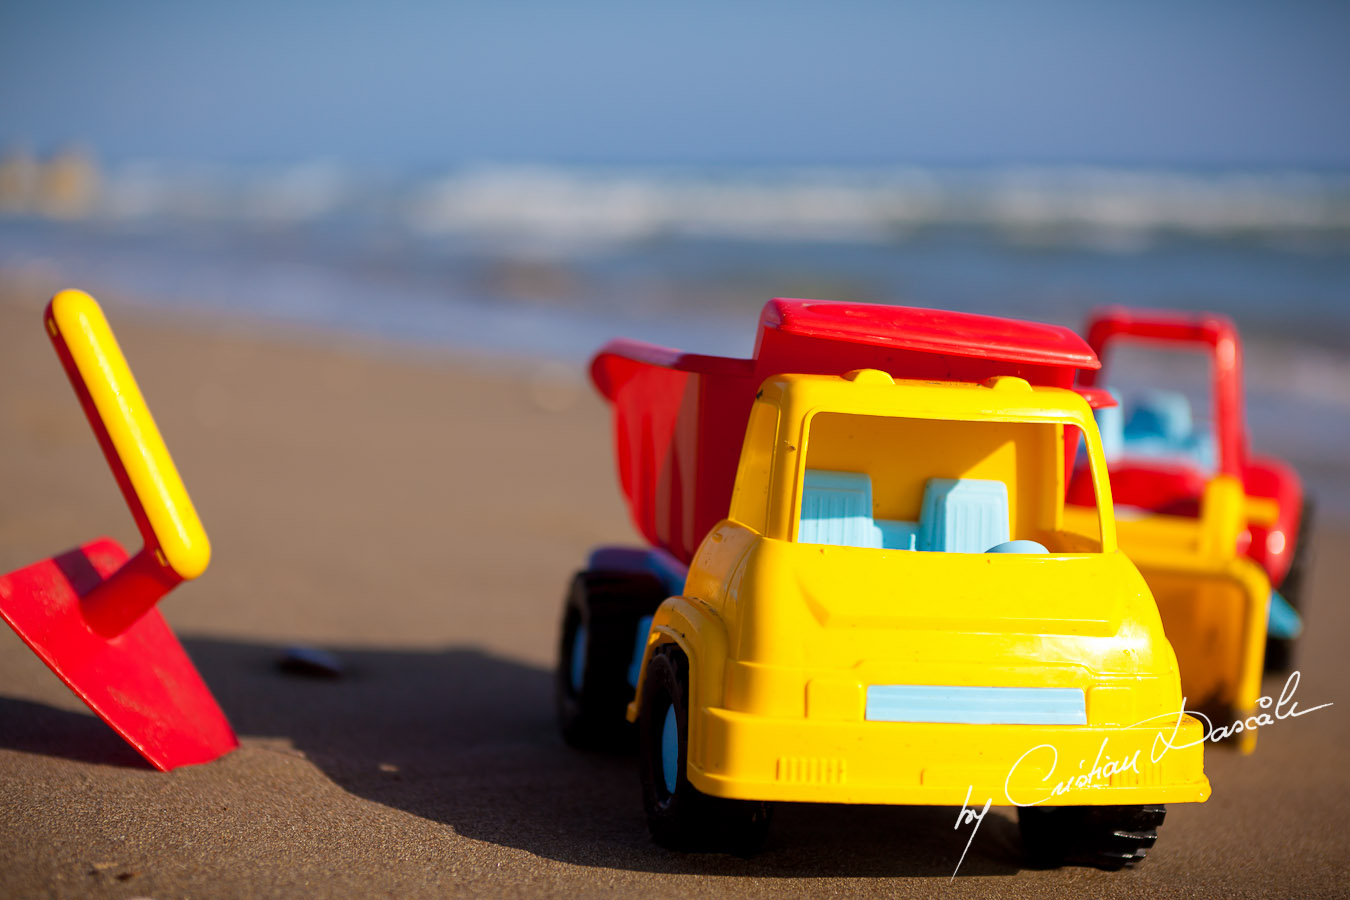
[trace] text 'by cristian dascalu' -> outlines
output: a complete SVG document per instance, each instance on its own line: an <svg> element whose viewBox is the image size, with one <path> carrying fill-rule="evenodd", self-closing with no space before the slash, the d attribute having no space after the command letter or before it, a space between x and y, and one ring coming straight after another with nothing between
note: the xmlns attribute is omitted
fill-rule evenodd
<svg viewBox="0 0 1350 900"><path fill-rule="evenodd" d="M1089 788L1110 780L1114 776L1128 772L1140 774L1140 766L1158 765L1169 751L1183 749L1208 741L1215 743L1241 733L1272 725L1278 721L1295 718L1334 705L1327 703L1301 710L1294 698L1300 679L1300 672L1293 671L1276 699L1264 695L1257 701L1257 712L1226 725L1216 726L1204 714L1186 710L1184 698L1180 711L1143 720L1130 727L1137 728L1162 719L1171 722L1170 732L1165 726L1153 738L1148 761L1141 760L1142 748L1117 755L1112 755L1109 737L1103 737L1090 768L1087 759L1080 760L1075 772L1052 783L1047 793L1037 799L1013 795L1010 786L1020 766L1049 765L1041 781L1049 781L1059 770L1059 751L1052 743L1043 743L1029 748L1010 768L1004 782L1003 801L1015 807L1027 807L1050 803L1071 791ZM970 805L973 784L968 790L954 828L970 825L972 830L952 876L954 880L978 829L995 800L990 796L979 811ZM1202 736L1194 740L1178 742L1178 734L1187 715L1201 720L1204 726Z"/></svg>

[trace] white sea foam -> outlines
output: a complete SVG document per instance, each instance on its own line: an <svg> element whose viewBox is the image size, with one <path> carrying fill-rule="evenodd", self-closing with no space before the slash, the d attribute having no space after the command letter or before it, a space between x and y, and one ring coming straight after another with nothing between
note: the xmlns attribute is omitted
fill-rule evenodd
<svg viewBox="0 0 1350 900"><path fill-rule="evenodd" d="M410 198L409 221L422 232L514 235L564 239L583 235L593 240L636 240L664 234L779 240L886 240L926 225L985 227L1049 242L1099 242L1129 245L1131 237L1164 231L1217 236L1255 232L1304 231L1350 234L1350 179L1300 174L1242 174L1208 175L1080 169L843 173L828 170L722 177L696 173L645 176L530 168L494 168L453 174Z"/></svg>
<svg viewBox="0 0 1350 900"><path fill-rule="evenodd" d="M340 216L422 235L589 246L675 236L780 241L893 241L926 227L983 228L1016 242L1128 251L1169 236L1266 238L1292 248L1350 244L1350 175L1301 172L1191 172L1080 167L957 169L865 169L808 168L788 170L600 169L554 166L468 166L431 179L379 179L325 161L286 167L223 168L140 163L107 171L96 215L118 219L180 219L299 224Z"/></svg>

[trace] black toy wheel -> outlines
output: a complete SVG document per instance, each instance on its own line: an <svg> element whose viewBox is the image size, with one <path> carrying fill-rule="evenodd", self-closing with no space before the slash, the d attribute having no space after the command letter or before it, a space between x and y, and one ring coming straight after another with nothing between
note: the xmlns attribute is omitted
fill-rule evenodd
<svg viewBox="0 0 1350 900"><path fill-rule="evenodd" d="M1313 503L1306 499L1301 510L1299 531L1289 568L1278 592L1300 616L1304 615L1303 600L1313 534ZM1267 636L1263 669L1269 673L1282 673L1293 669L1296 639L1273 637Z"/></svg>
<svg viewBox="0 0 1350 900"><path fill-rule="evenodd" d="M671 644L657 649L649 662L643 685L642 711L639 720L640 768L648 827L655 842L671 850L702 852L725 852L749 857L763 846L770 819L770 806L764 802L717 798L699 792L687 780L688 711L688 661L684 653Z"/></svg>
<svg viewBox="0 0 1350 900"><path fill-rule="evenodd" d="M588 749L618 749L632 746L634 728L626 719L626 708L634 693L627 676L635 651L639 621L653 614L666 597L660 581L647 573L586 571L575 575L565 600L555 681L556 714L564 740L572 746Z"/></svg>
<svg viewBox="0 0 1350 900"><path fill-rule="evenodd" d="M1157 840L1157 831L1165 816L1165 806L1085 806L1081 807L1051 806L1023 807L1019 809L1019 824L1024 854L1030 865L1045 868L1071 864L1115 870L1140 862Z"/></svg>

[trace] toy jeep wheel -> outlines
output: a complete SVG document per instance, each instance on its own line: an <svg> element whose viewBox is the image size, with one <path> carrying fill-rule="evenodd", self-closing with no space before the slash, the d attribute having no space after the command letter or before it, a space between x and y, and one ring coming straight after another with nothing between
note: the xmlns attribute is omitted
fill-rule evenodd
<svg viewBox="0 0 1350 900"><path fill-rule="evenodd" d="M1299 532L1289 568L1279 590L1280 594L1301 617L1304 613L1302 604L1313 533L1313 503L1309 500L1304 502L1300 516ZM1267 637L1264 661L1265 672L1283 673L1292 669L1297 638Z"/></svg>
<svg viewBox="0 0 1350 900"><path fill-rule="evenodd" d="M767 833L771 809L766 802L721 799L698 792L687 780L688 709L688 659L678 648L669 645L657 649L649 662L643 685L642 711L639 720L640 765L647 822L653 838L660 846L679 851L725 852L748 856L759 850Z"/></svg>
<svg viewBox="0 0 1350 900"><path fill-rule="evenodd" d="M1165 816L1165 806L1055 806L1019 808L1019 825L1025 858L1030 865L1045 868L1068 864L1083 865L1112 870L1132 865L1143 859L1157 839L1157 830Z"/></svg>
<svg viewBox="0 0 1350 900"><path fill-rule="evenodd" d="M588 571L575 575L565 600L555 681L556 710L561 733L568 744L584 749L631 748L634 728L626 721L626 708L634 693L627 679L641 618L652 615L665 598L665 590L655 577L645 573Z"/></svg>

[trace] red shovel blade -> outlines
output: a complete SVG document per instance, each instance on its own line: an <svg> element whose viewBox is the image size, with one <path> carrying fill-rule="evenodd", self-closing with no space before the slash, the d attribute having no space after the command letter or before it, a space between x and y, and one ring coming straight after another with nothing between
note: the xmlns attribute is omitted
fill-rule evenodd
<svg viewBox="0 0 1350 900"><path fill-rule="evenodd" d="M117 542L106 537L0 577L0 614L59 678L101 718L158 769L166 771L180 766L210 761L238 747L238 740L224 715L173 632L153 606L115 637L106 637L91 628L81 608L81 600L121 568L128 556Z"/></svg>

